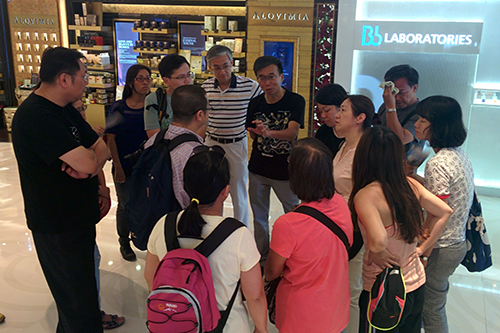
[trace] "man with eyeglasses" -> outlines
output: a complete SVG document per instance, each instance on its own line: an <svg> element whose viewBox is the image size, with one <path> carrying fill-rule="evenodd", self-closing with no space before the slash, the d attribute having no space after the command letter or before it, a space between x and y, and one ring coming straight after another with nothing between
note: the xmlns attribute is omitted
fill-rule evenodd
<svg viewBox="0 0 500 333"><path fill-rule="evenodd" d="M270 190L273 189L283 206L285 214L299 204L299 200L289 187L288 160L292 146L292 142L296 140L300 127L303 127L305 107L305 99L300 95L289 91L281 86L284 77L282 63L278 58L271 56L263 56L256 59L254 63L254 71L260 86L264 94L252 99L249 105L246 125L253 141L252 151L249 163L249 191L250 203L254 217L254 234L258 248L261 254L261 263L263 267L269 253L269 222Z"/></svg>
<svg viewBox="0 0 500 333"><path fill-rule="evenodd" d="M162 58L159 64L158 69L166 88L160 88L154 93L149 94L146 98L145 103L145 110L144 115L145 129L149 138L162 129L168 128L173 121L173 115L171 105L171 97L175 89L180 86L193 84L195 75L190 69L190 65L186 58L177 54L173 54Z"/></svg>
<svg viewBox="0 0 500 333"><path fill-rule="evenodd" d="M206 57L209 68L213 73L215 77L205 81L202 86L205 90L211 107L206 134L205 144L209 146L221 145L226 152L226 156L230 164L230 193L233 205L234 217L248 226L249 222L249 212L247 188L248 176L248 142L245 125L249 101L262 93L258 83L249 78L232 74L233 58L231 50L225 46L215 44L207 53Z"/></svg>
<svg viewBox="0 0 500 333"><path fill-rule="evenodd" d="M85 57L80 52L62 47L48 48L43 54L39 76L42 84L19 107L13 120L12 133L13 145L18 165L28 227L32 232L40 264L56 304L59 318L56 332L102 332L103 328L95 276L94 255L96 229L95 224L101 219L98 198L98 174L111 154L106 145L71 104L82 97L87 81L86 69L81 59Z"/></svg>

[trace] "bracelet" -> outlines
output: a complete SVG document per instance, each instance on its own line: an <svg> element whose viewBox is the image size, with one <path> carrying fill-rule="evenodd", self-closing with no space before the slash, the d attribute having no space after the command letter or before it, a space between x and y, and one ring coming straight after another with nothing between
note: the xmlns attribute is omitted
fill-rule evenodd
<svg viewBox="0 0 500 333"><path fill-rule="evenodd" d="M395 108L389 108L385 110L388 112L395 112L398 110Z"/></svg>
<svg viewBox="0 0 500 333"><path fill-rule="evenodd" d="M423 261L427 262L429 259L429 257L427 256L421 255L420 257Z"/></svg>

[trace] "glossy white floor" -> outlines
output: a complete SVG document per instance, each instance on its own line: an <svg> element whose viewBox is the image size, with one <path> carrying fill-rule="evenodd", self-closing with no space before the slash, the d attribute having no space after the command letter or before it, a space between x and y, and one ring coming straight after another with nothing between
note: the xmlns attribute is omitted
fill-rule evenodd
<svg viewBox="0 0 500 333"><path fill-rule="evenodd" d="M19 177L11 143L0 143L0 312L6 315L6 322L0 325L0 332L18 333L25 332L33 333L54 332L57 321L56 308L38 263L30 232L26 227L23 202L19 184ZM147 288L143 275L145 252L136 251L138 258L137 262L125 262L119 253L115 225L116 202L108 164L105 169L108 179L108 186L112 188L113 207L108 215L97 225L98 244L102 255L101 266L101 289L102 307L106 312L126 316L126 324L113 332L146 332L145 323L146 318L145 301L148 295ZM450 332L500 332L500 264L497 264L483 273L470 274L460 266L452 277L447 309ZM500 198L481 197L490 240L493 244L494 258L500 263L500 244ZM281 214L281 207L274 197L272 207L273 220ZM231 205L229 201L226 206L227 212L231 213ZM270 333L277 331L270 323Z"/></svg>

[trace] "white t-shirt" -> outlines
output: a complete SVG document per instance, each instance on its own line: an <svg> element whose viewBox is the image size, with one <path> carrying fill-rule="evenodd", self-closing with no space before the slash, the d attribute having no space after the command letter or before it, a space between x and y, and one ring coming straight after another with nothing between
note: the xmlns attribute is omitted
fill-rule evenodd
<svg viewBox="0 0 500 333"><path fill-rule="evenodd" d="M247 227L243 227L236 230L207 258L212 272L217 302L219 310L225 310L240 278L240 273L248 271L258 263L260 259L260 254L256 246L254 238ZM247 310L242 300L242 293L238 292L236 299L223 332L234 332L251 333L248 314ZM161 260L167 252L164 235L165 215L158 222L155 226L150 236L148 243L148 251L152 254L157 255ZM201 215L207 224L203 227L201 237L206 238L224 219L224 217L218 216ZM182 248L194 248L202 241L194 239L179 238L179 243ZM183 213L180 212L178 220Z"/></svg>
<svg viewBox="0 0 500 333"><path fill-rule="evenodd" d="M435 248L439 248L446 247L461 242L465 240L465 232L469 211L472 204L474 189L474 176L471 163L462 148L458 147L442 148L427 163L425 169L425 186L430 192L443 199L447 199L447 204L453 209L453 213L448 221L444 230L441 236L437 242Z"/></svg>

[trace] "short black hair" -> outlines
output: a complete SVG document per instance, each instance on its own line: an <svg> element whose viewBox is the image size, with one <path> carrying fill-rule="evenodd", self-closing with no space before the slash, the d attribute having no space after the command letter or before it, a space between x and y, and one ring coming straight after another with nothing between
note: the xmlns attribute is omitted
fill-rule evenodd
<svg viewBox="0 0 500 333"><path fill-rule="evenodd" d="M195 114L200 110L207 111L207 104L206 91L201 86L191 85L184 85L176 88L173 93L171 99L171 104L174 120L188 125L192 120Z"/></svg>
<svg viewBox="0 0 500 333"><path fill-rule="evenodd" d="M181 67L184 63L188 65L189 68L191 66L190 65L186 58L182 56L176 54L172 54L165 57L163 57L158 66L158 70L159 70L161 76L164 77L170 78L174 71Z"/></svg>
<svg viewBox="0 0 500 333"><path fill-rule="evenodd" d="M363 95L350 95L346 97L346 100L349 100L351 103L353 115L356 117L363 113L366 117L363 123L363 130L365 130L371 126L375 113L375 109L372 101L367 97Z"/></svg>
<svg viewBox="0 0 500 333"><path fill-rule="evenodd" d="M419 116L428 120L430 124L428 128L430 135L429 144L434 148L444 148L461 146L465 141L467 134L463 121L462 112L460 105L455 99L445 96L430 96L420 102L416 108L416 112Z"/></svg>
<svg viewBox="0 0 500 333"><path fill-rule="evenodd" d="M289 172L289 181L291 190L304 202L308 202L319 201L323 199L331 199L335 193L335 189L333 175L333 156L330 150L320 140L313 138L304 138L295 142L290 153Z"/></svg>
<svg viewBox="0 0 500 333"><path fill-rule="evenodd" d="M407 64L401 64L403 65L398 65L391 68L385 73L384 78L385 81L395 81L401 78L406 78L409 86L412 87L416 84L418 84L419 79L419 75L417 71L411 66Z"/></svg>
<svg viewBox="0 0 500 333"><path fill-rule="evenodd" d="M50 84L55 82L58 77L63 73L66 73L72 75L76 74L80 69L79 60L86 57L82 53L76 50L63 47L57 47L53 48L49 47L44 52L42 56L39 77L41 82Z"/></svg>
<svg viewBox="0 0 500 333"><path fill-rule="evenodd" d="M341 85L337 84L328 84L319 90L315 98L316 103L327 105L334 105L339 107L347 96L347 92Z"/></svg>
<svg viewBox="0 0 500 333"><path fill-rule="evenodd" d="M255 60L253 68L255 74L257 77L257 72L262 69L270 65L276 65L278 69L278 73L281 74L283 73L283 67L281 62L277 57L271 56L261 56Z"/></svg>

